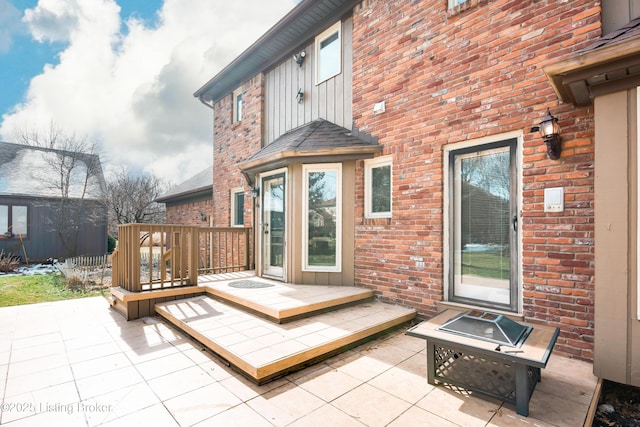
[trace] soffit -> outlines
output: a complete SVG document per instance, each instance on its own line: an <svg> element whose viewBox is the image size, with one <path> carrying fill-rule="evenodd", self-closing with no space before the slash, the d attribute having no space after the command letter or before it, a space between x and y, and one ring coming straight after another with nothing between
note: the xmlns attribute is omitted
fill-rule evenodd
<svg viewBox="0 0 640 427"><path fill-rule="evenodd" d="M570 102L576 105L590 105L594 97L607 93L631 88L640 84L640 18L636 18L623 27L603 37L590 46L571 57L544 67L544 71L549 79L558 97L565 102Z"/></svg>

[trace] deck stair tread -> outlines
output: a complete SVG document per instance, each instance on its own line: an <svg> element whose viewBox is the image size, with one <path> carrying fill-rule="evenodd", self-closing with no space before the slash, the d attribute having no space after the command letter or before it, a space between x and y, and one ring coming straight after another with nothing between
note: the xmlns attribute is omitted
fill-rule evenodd
<svg viewBox="0 0 640 427"><path fill-rule="evenodd" d="M261 314L277 322L284 322L307 315L334 308L339 306L363 301L374 297L374 292L370 289L348 286L327 286L288 284L260 278L250 278L251 282L268 286L263 288L239 288L232 286L239 281L208 282L204 285L208 293L216 298L231 302Z"/></svg>
<svg viewBox="0 0 640 427"><path fill-rule="evenodd" d="M416 316L415 310L378 302L366 302L282 324L276 323L210 297L203 295L184 299L159 303L155 305L156 312L203 344L256 382L261 383L332 354L352 344L361 342L371 336L408 321Z"/></svg>

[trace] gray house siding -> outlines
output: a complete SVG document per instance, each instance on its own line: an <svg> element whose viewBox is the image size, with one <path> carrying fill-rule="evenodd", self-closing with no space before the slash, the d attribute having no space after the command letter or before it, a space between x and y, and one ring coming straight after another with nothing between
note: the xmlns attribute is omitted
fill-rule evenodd
<svg viewBox="0 0 640 427"><path fill-rule="evenodd" d="M35 262L41 261L51 258L64 258L71 255L63 246L58 235L56 226L60 200L47 198L34 198L14 196L0 196L0 205L27 206L27 235L20 239L18 235L10 238L0 235L0 250L7 254L19 255L24 261ZM92 200L86 200L82 202L83 213L77 243L77 255L101 255L107 252L107 223L104 208L99 202ZM81 202L76 200L71 203L77 208Z"/></svg>
<svg viewBox="0 0 640 427"><path fill-rule="evenodd" d="M263 141L265 145L270 143L288 131L320 118L331 122L348 129L352 129L352 45L353 21L351 17L343 19L341 31L342 61L341 73L317 85L315 75L316 60L315 55L315 38L298 50L307 52L303 66L298 66L291 56L265 74L264 129ZM300 88L304 94L303 101L298 104L296 96Z"/></svg>

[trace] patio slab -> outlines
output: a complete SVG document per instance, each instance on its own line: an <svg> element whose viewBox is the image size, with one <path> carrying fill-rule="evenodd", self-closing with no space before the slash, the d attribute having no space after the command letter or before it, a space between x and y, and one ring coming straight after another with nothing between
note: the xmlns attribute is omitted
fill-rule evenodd
<svg viewBox="0 0 640 427"><path fill-rule="evenodd" d="M78 300L0 308L0 425L13 426L147 426L246 426L305 426L328 425L358 426L369 425L409 426L422 425L455 426L582 426L597 382L591 364L553 354L532 397L529 418L518 416L513 406L442 386L434 387L427 384L425 344L423 340L406 336L401 329L305 369L260 386L249 381L204 349L202 345L167 325L157 317L127 321L101 297ZM177 365L168 371L158 359Z"/></svg>

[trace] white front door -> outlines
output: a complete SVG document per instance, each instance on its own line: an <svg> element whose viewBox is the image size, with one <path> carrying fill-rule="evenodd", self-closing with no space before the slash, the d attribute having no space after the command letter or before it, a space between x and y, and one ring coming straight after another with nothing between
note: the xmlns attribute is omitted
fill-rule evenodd
<svg viewBox="0 0 640 427"><path fill-rule="evenodd" d="M285 172L281 172L271 175L262 177L262 204L261 227L262 269L263 275L284 280L285 253L286 235L285 213L286 205L285 176Z"/></svg>

